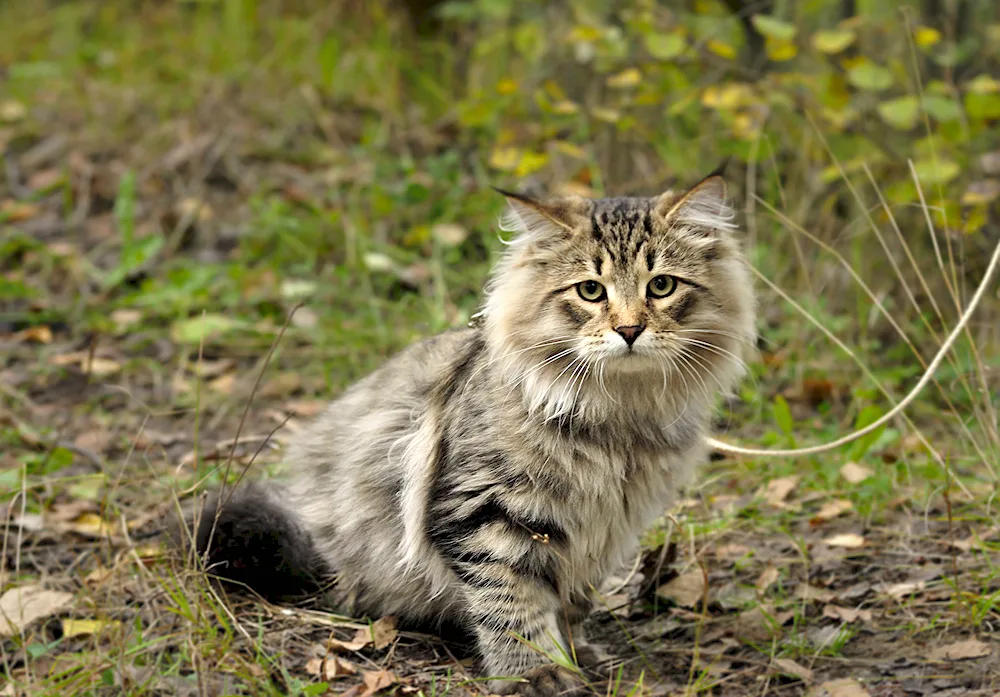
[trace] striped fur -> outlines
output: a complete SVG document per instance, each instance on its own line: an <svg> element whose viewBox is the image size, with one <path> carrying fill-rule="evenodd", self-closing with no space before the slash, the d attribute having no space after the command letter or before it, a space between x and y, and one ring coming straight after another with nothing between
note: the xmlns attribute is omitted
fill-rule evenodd
<svg viewBox="0 0 1000 697"><path fill-rule="evenodd" d="M543 695L576 690L580 681L570 671L552 666L552 656L568 655L581 636L573 626L589 612L591 591L635 553L640 535L665 510L706 452L704 441L715 396L735 386L754 335L754 302L748 272L732 233L732 217L720 178L711 177L683 195L666 194L656 199L565 199L541 204L512 194L506 226L516 233L489 282L482 325L446 333L410 347L339 397L288 455L294 469L279 507L292 529L307 531L288 544L307 544L317 567L337 574L336 602L349 612L396 615L413 622L458 622L475 636L487 676L522 676L522 682L493 680L492 691ZM681 279L669 298L650 298L647 283L662 273ZM600 282L608 292L602 302L584 301L575 285L588 279ZM233 545L221 541L213 559L224 576L227 563L237 567ZM614 327L645 326L630 349Z"/></svg>

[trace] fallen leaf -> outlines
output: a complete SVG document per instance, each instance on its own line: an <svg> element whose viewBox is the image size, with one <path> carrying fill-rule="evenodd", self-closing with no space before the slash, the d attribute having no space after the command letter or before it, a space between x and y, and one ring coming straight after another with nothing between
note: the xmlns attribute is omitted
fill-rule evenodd
<svg viewBox="0 0 1000 697"><path fill-rule="evenodd" d="M53 356L50 360L53 364L63 366L76 365L85 373L100 377L115 374L121 370L121 365L117 362L110 359L94 356L88 351L79 351L70 353Z"/></svg>
<svg viewBox="0 0 1000 697"><path fill-rule="evenodd" d="M737 543L727 543L715 547L715 553L718 558L738 559L743 557L752 552L751 548Z"/></svg>
<svg viewBox="0 0 1000 697"><path fill-rule="evenodd" d="M214 217L214 213L210 205L204 201L196 197L188 197L178 201L175 207L175 211L179 217L202 222L208 221Z"/></svg>
<svg viewBox="0 0 1000 697"><path fill-rule="evenodd" d="M36 216L41 210L37 204L7 199L0 206L0 219L14 223L26 221Z"/></svg>
<svg viewBox="0 0 1000 697"><path fill-rule="evenodd" d="M969 639L963 641L934 649L928 654L929 660L942 661L956 661L983 657L992 654L992 647L988 644L976 639Z"/></svg>
<svg viewBox="0 0 1000 697"><path fill-rule="evenodd" d="M850 678L845 678L822 683L814 688L808 693L807 697L870 697L870 695L861 685L857 680Z"/></svg>
<svg viewBox="0 0 1000 697"><path fill-rule="evenodd" d="M805 667L790 659L779 658L774 660L774 664L778 670L779 673L796 677L807 683L813 682L813 671Z"/></svg>
<svg viewBox="0 0 1000 697"><path fill-rule="evenodd" d="M45 589L37 584L8 590L0 599L0 636L5 637L18 634L34 621L57 613L68 606L73 597L70 593Z"/></svg>
<svg viewBox="0 0 1000 697"><path fill-rule="evenodd" d="M88 537L97 538L111 537L113 533L110 524L95 513L84 513L74 520L64 526L66 530Z"/></svg>
<svg viewBox="0 0 1000 697"><path fill-rule="evenodd" d="M824 540L824 543L832 547L838 547L850 549L857 549L863 547L865 543L865 539L861 536L854 533L846 533L832 536Z"/></svg>
<svg viewBox="0 0 1000 697"><path fill-rule="evenodd" d="M825 503L813 518L809 521L811 525L818 525L822 523L836 518L845 513L853 508L852 504L849 500L843 499L834 499Z"/></svg>
<svg viewBox="0 0 1000 697"><path fill-rule="evenodd" d="M852 462L848 462L840 468L840 475L848 482L852 484L857 484L872 476L873 472L869 469Z"/></svg>
<svg viewBox="0 0 1000 697"><path fill-rule="evenodd" d="M755 642L768 641L780 635L782 626L794 616L793 612L774 612L773 608L766 608L756 607L739 615L734 627L734 636L744 641Z"/></svg>
<svg viewBox="0 0 1000 697"><path fill-rule="evenodd" d="M14 334L12 338L13 342L48 344L52 342L53 336L51 329L47 326L43 325L39 325L26 328Z"/></svg>
<svg viewBox="0 0 1000 697"><path fill-rule="evenodd" d="M796 595L804 601L815 601L828 603L835 598L834 593L828 590L814 586L807 583L799 584Z"/></svg>
<svg viewBox="0 0 1000 697"><path fill-rule="evenodd" d="M315 310L309 307L303 306L298 309L292 317L291 324L296 327L306 329L313 329L319 324L319 317Z"/></svg>
<svg viewBox="0 0 1000 697"><path fill-rule="evenodd" d="M362 695L366 697L375 693L380 690L397 683L399 681L393 672L384 670L368 671L363 672L363 680L365 689Z"/></svg>
<svg viewBox="0 0 1000 697"><path fill-rule="evenodd" d="M308 661L305 668L307 673L318 677L322 680L330 680L349 675L353 675L357 673L357 668L350 662L338 656L329 655L319 658L313 658Z"/></svg>
<svg viewBox="0 0 1000 697"><path fill-rule="evenodd" d="M66 619L62 621L62 629L64 637L83 636L97 634L105 630L119 625L120 623L116 621L111 621L80 619Z"/></svg>
<svg viewBox="0 0 1000 697"><path fill-rule="evenodd" d="M44 517L40 514L30 513L26 513L22 515L17 515L11 519L11 524L26 531L33 532L38 532L44 529Z"/></svg>
<svg viewBox="0 0 1000 697"><path fill-rule="evenodd" d="M866 610L847 608L831 604L827 604L823 610L823 616L829 618L851 623L860 620L864 622L871 622L872 618L872 614L870 610Z"/></svg>
<svg viewBox="0 0 1000 697"><path fill-rule="evenodd" d="M432 236L441 244L448 247L454 247L463 243L468 238L468 232L466 228L460 225L452 223L444 223L434 225L431 230Z"/></svg>
<svg viewBox="0 0 1000 697"><path fill-rule="evenodd" d="M765 593L768 588L776 582L779 576L779 572L777 568L770 564L768 565L758 578L755 585L758 592L762 594Z"/></svg>
<svg viewBox="0 0 1000 697"><path fill-rule="evenodd" d="M74 440L74 445L80 448L92 451L96 453L101 454L108 450L115 439L114 435L108 431L93 429L80 434Z"/></svg>
<svg viewBox="0 0 1000 697"><path fill-rule="evenodd" d="M143 312L133 309L117 309L112 312L110 316L115 325L117 331L122 332L143 319Z"/></svg>
<svg viewBox="0 0 1000 697"><path fill-rule="evenodd" d="M392 644L397 635L397 619L393 616L385 616L374 622L371 627L372 636L375 649L380 650L385 648Z"/></svg>
<svg viewBox="0 0 1000 697"><path fill-rule="evenodd" d="M885 588L885 592L890 596L897 600L923 590L927 584L923 581L912 581L908 582L904 582L891 585Z"/></svg>
<svg viewBox="0 0 1000 697"><path fill-rule="evenodd" d="M768 503L773 506L781 507L784 501L797 485L800 480L800 476L789 476L770 480L767 484L765 493L765 497Z"/></svg>
<svg viewBox="0 0 1000 697"><path fill-rule="evenodd" d="M656 589L656 595L673 601L677 604L684 607L694 607L702 598L704 594L704 575L700 569L683 574Z"/></svg>
<svg viewBox="0 0 1000 697"><path fill-rule="evenodd" d="M329 402L322 400L293 400L285 404L285 408L289 411L298 416L307 417L307 418L316 416L326 409Z"/></svg>
<svg viewBox="0 0 1000 697"><path fill-rule="evenodd" d="M357 651L366 646L372 642L371 631L367 628L359 628L352 639L347 641L331 638L328 643L328 648L333 651L339 651L352 652Z"/></svg>
<svg viewBox="0 0 1000 697"><path fill-rule="evenodd" d="M215 378L208 383L208 387L213 391L226 395L231 394L233 388L236 382L236 373L228 373Z"/></svg>

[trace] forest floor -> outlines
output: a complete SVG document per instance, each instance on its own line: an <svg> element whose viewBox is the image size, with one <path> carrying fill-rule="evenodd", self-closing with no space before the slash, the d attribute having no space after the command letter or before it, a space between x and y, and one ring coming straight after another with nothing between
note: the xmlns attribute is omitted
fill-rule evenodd
<svg viewBox="0 0 1000 697"><path fill-rule="evenodd" d="M245 77L212 84L196 97L151 95L138 86L58 82L46 91L0 94L0 472L5 508L0 605L6 613L30 600L28 614L2 625L3 695L423 694L485 694L472 659L441 640L396 628L391 618L346 618L313 607L284 608L222 594L167 553L161 536L183 501L224 481L272 473L283 449L337 391L413 340L468 320L495 247L489 225L501 207L460 153L447 149L448 128L397 133L386 144L343 145L366 138L360 115L322 104L305 87L271 92ZM904 696L1000 694L1000 525L992 505L992 472L983 460L956 464L956 481L942 477L911 432L894 432L853 451L801 461L712 460L682 502L645 541L643 556L616 581L590 620L592 636L609 645L623 667L616 681L594 685L595 694ZM787 404L787 423L819 440L854 424L851 398L841 398L837 380L794 381L782 350L788 327L769 336L745 399ZM721 424L731 440L784 445L793 438L751 406L737 404ZM402 229L439 240L393 257L378 247ZM932 441L945 453L959 436L930 419L942 407L928 404L922 414ZM343 182L391 180L383 201L362 198L369 189ZM442 203L422 225L409 218L428 196ZM413 165L400 164L414 148L436 153ZM461 220L462 206L485 207L473 224ZM375 222L355 230L358 215ZM897 365L879 374L893 382Z"/></svg>

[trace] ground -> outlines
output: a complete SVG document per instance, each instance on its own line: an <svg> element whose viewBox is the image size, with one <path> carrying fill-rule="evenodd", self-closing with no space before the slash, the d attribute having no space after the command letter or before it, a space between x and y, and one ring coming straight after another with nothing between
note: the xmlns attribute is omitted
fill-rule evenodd
<svg viewBox="0 0 1000 697"><path fill-rule="evenodd" d="M535 168L504 161L537 124L507 101L510 85L497 81L497 103L450 102L457 81L429 68L407 73L407 51L421 41L421 59L458 71L437 39L415 38L391 15L338 15L336 10L226 10L207 5L64 3L44 18L12 7L0 10L0 146L6 175L0 186L0 470L5 518L0 595L4 695L445 694L485 694L472 658L451 642L397 628L391 618L347 618L315 606L277 607L217 590L197 569L168 553L163 536L182 504L221 483L273 475L285 444L343 387L413 340L469 320L498 244L495 221L503 203L488 185L568 186L584 193L630 186L602 133L536 134L557 144ZM934 389L921 397L908 418L832 454L787 460L712 458L683 500L645 537L642 555L605 589L588 631L617 657L619 672L594 693L669 695L993 695L1000 692L1000 523L996 517L998 340L994 292ZM762 272L761 353L740 395L720 406L717 426L727 441L771 447L820 442L875 419L908 389L954 317L950 288L973 289L995 231L985 222L976 237L949 236L941 273L891 275L886 258L903 259L899 250L848 237L842 255L874 292L857 291L838 265L786 239L773 240L748 208L749 257ZM800 210L775 190L756 204L787 212L786 229L807 226L833 243L863 215L839 211L842 182L830 197ZM465 91L497 64L485 31L477 44L460 32L458 49L473 57ZM596 144L587 166L570 172L558 157L593 140ZM734 180L748 202L755 169L737 155ZM807 317L851 345L873 383ZM891 308L914 350L878 315L876 299ZM765 278L780 284L805 308L799 313L768 289ZM935 269L931 246L910 238L923 269ZM988 201L993 181L987 176L968 185ZM660 58L675 45L662 38L646 47ZM782 166L820 172L816 163L781 159ZM681 173L686 178L717 154L713 149ZM629 151L639 172L650 160L637 148ZM500 128L488 122L492 110L509 109ZM984 151L974 133L963 144L978 157ZM899 289L909 282L916 311ZM335 39L314 42L316 26ZM528 30L511 45L532 45ZM964 101L974 132L974 102ZM889 236L891 216L876 222Z"/></svg>

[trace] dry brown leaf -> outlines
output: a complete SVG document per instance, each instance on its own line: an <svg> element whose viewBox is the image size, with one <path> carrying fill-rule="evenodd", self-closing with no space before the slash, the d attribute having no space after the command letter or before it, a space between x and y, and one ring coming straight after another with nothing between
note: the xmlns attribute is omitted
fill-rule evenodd
<svg viewBox="0 0 1000 697"><path fill-rule="evenodd" d="M357 668L351 663L342 657L331 655L313 658L308 661L305 668L307 673L318 677L322 680L328 681L337 678L349 675L353 675L357 673Z"/></svg>
<svg viewBox="0 0 1000 697"><path fill-rule="evenodd" d="M111 445L115 439L114 435L108 431L93 429L80 434L74 439L74 443L77 447L89 450L99 454L104 453Z"/></svg>
<svg viewBox="0 0 1000 697"><path fill-rule="evenodd" d="M43 344L48 344L52 342L53 336L51 329L48 326L42 325L25 328L14 334L12 338L13 342L27 343L27 342Z"/></svg>
<svg viewBox="0 0 1000 697"><path fill-rule="evenodd" d="M853 506L849 500L843 499L835 499L824 504L817 513L810 521L810 525L817 525L830 520L834 519L851 510Z"/></svg>
<svg viewBox="0 0 1000 697"><path fill-rule="evenodd" d="M871 622L872 618L872 614L870 610L866 610L847 608L831 604L827 604L823 610L823 616L829 618L851 623L860 620L864 622Z"/></svg>
<svg viewBox="0 0 1000 697"><path fill-rule="evenodd" d="M360 628L356 630L355 636L351 640L347 641L331 638L328 643L328 648L333 651L353 652L359 650L372 642L371 631L367 628Z"/></svg>
<svg viewBox="0 0 1000 697"><path fill-rule="evenodd" d="M845 678L822 683L809 691L807 697L871 697L870 695L857 680L850 678Z"/></svg>
<svg viewBox="0 0 1000 697"><path fill-rule="evenodd" d="M837 547L849 549L857 549L865 546L865 538L855 533L846 533L832 536L824 540L825 544L831 547Z"/></svg>
<svg viewBox="0 0 1000 697"><path fill-rule="evenodd" d="M869 469L852 462L848 462L840 468L840 475L848 482L852 484L857 484L872 476L873 472Z"/></svg>
<svg viewBox="0 0 1000 697"><path fill-rule="evenodd" d="M776 582L779 576L779 570L774 566L768 563L768 565L758 578L755 585L758 592L762 594L766 592L768 588Z"/></svg>
<svg viewBox="0 0 1000 697"><path fill-rule="evenodd" d="M8 222L16 223L31 219L37 215L42 209L36 204L7 199L0 206L0 217L3 217Z"/></svg>
<svg viewBox="0 0 1000 697"><path fill-rule="evenodd" d="M926 581L910 581L891 585L885 588L885 592L892 597L897 600L921 591L926 587Z"/></svg>
<svg viewBox="0 0 1000 697"><path fill-rule="evenodd" d="M122 332L143 319L143 312L133 309L118 309L113 311L110 316L115 325L117 331Z"/></svg>
<svg viewBox="0 0 1000 697"><path fill-rule="evenodd" d="M45 589L38 584L9 589L0 599L0 636L4 637L16 635L36 620L56 614L69 605L73 597L70 593Z"/></svg>
<svg viewBox="0 0 1000 697"><path fill-rule="evenodd" d="M800 679L806 683L812 683L814 678L813 671L799 664L795 660L779 658L774 660L774 665L781 674L789 675Z"/></svg>
<svg viewBox="0 0 1000 697"><path fill-rule="evenodd" d="M694 607L703 597L705 588L704 575L700 569L683 574L656 589L656 595L673 601L677 604L684 607Z"/></svg>
<svg viewBox="0 0 1000 697"><path fill-rule="evenodd" d="M111 375L120 371L123 367L116 361L96 356L92 357L89 351L80 351L54 356L49 360L54 364L62 366L71 365L76 365L84 372L99 377Z"/></svg>
<svg viewBox="0 0 1000 697"><path fill-rule="evenodd" d="M385 616L374 622L371 627L371 632L375 649L380 650L385 648L392 644L397 635L397 619L393 616Z"/></svg>
<svg viewBox="0 0 1000 697"><path fill-rule="evenodd" d="M236 381L236 373L228 373L215 378L208 383L208 387L212 390L226 395L231 394Z"/></svg>
<svg viewBox="0 0 1000 697"><path fill-rule="evenodd" d="M829 603L835 597L834 593L828 590L811 585L807 583L803 583L798 586L796 593L797 596L804 601L816 601L825 603Z"/></svg>
<svg viewBox="0 0 1000 697"><path fill-rule="evenodd" d="M743 557L751 552L751 548L740 544L731 543L715 546L715 555L719 558L724 558L731 559Z"/></svg>
<svg viewBox="0 0 1000 697"><path fill-rule="evenodd" d="M294 400L286 403L285 408L297 416L309 418L316 416L326 409L329 402L322 400Z"/></svg>
<svg viewBox="0 0 1000 697"><path fill-rule="evenodd" d="M934 649L928 654L929 660L940 661L957 661L978 658L990 655L992 652L992 647L988 644L976 639L970 639Z"/></svg>
<svg viewBox="0 0 1000 697"><path fill-rule="evenodd" d="M780 634L780 628L793 617L794 613L790 611L777 613L770 607L764 609L757 607L740 615L734 626L734 635L744 641L759 642L771 640Z"/></svg>
<svg viewBox="0 0 1000 697"><path fill-rule="evenodd" d="M765 497L768 503L773 506L781 507L784 501L797 485L800 480L800 476L789 476L770 480L767 484L765 493Z"/></svg>
<svg viewBox="0 0 1000 697"><path fill-rule="evenodd" d="M363 680L365 689L362 695L366 697L375 693L380 690L398 683L398 679L393 672L384 670L368 671L363 672Z"/></svg>

